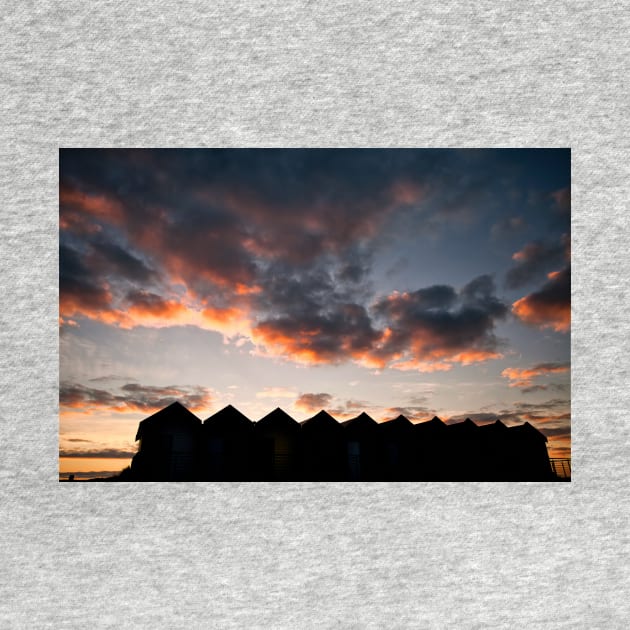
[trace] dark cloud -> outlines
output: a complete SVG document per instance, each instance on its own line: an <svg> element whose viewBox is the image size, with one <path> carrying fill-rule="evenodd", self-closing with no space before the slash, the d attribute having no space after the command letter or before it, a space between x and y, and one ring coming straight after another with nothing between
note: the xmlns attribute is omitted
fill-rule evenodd
<svg viewBox="0 0 630 630"><path fill-rule="evenodd" d="M507 272L505 282L507 288L515 289L538 280L549 272L554 271L565 265L570 255L570 244L568 236L564 234L558 243L535 241L528 244L512 257L518 263Z"/></svg>
<svg viewBox="0 0 630 630"><path fill-rule="evenodd" d="M468 419L472 420L474 423L479 425L490 424L501 418L496 413L481 412L476 413L460 414L451 416L446 423L451 424L462 422Z"/></svg>
<svg viewBox="0 0 630 630"><path fill-rule="evenodd" d="M93 252L90 262L90 268L95 272L118 276L136 282L147 283L155 278L157 274L140 258L134 255L118 244L106 240L100 233L98 237L90 242Z"/></svg>
<svg viewBox="0 0 630 630"><path fill-rule="evenodd" d="M371 319L363 306L356 304L335 304L328 306L324 304L314 306L313 312L300 312L299 317L294 313L261 321L253 328L253 337L255 342L267 347L277 348L294 359L309 363L332 363L361 358L368 353L381 335L372 325ZM305 311L303 303L298 310Z"/></svg>
<svg viewBox="0 0 630 630"><path fill-rule="evenodd" d="M128 383L113 391L88 387L75 383L61 383L59 396L60 406L69 409L116 411L128 411L148 413L162 409L177 400L192 411L208 409L212 402L212 394L210 390L204 387L172 386L161 387L153 386L147 386L136 383Z"/></svg>
<svg viewBox="0 0 630 630"><path fill-rule="evenodd" d="M569 213L571 208L571 189L568 187L564 187L566 188L559 189L553 192L551 196L555 204L555 206L559 211Z"/></svg>
<svg viewBox="0 0 630 630"><path fill-rule="evenodd" d="M89 382L100 382L121 381L129 381L134 380L128 376L113 374L104 375L99 377L88 379Z"/></svg>
<svg viewBox="0 0 630 630"><path fill-rule="evenodd" d="M522 322L541 328L551 328L558 332L568 332L570 328L571 310L571 270L569 266L550 275L550 279L538 290L516 301L512 306L512 311Z"/></svg>
<svg viewBox="0 0 630 630"><path fill-rule="evenodd" d="M535 393L541 391L554 391L564 393L568 391L571 386L567 383L552 383L544 385L534 385L523 388L519 391L524 394Z"/></svg>
<svg viewBox="0 0 630 630"><path fill-rule="evenodd" d="M131 450L109 448L107 449L87 449L83 450L79 449L60 449L59 453L59 457L68 458L116 458L125 459L132 458L136 452Z"/></svg>
<svg viewBox="0 0 630 630"><path fill-rule="evenodd" d="M534 385L522 388L521 391L524 394L530 393L534 393L540 391L545 391L549 389L549 385L542 385L538 384L540 385Z"/></svg>
<svg viewBox="0 0 630 630"><path fill-rule="evenodd" d="M525 227L525 220L520 216L514 216L512 217L505 217L496 222L491 228L491 237L498 240L507 237L520 233Z"/></svg>
<svg viewBox="0 0 630 630"><path fill-rule="evenodd" d="M60 244L59 259L60 270L59 274L60 310L62 315L66 314L71 315L77 312L88 316L92 313L109 310L112 298L111 293L98 275L94 274L82 261L80 253L68 245Z"/></svg>
<svg viewBox="0 0 630 630"><path fill-rule="evenodd" d="M374 354L385 359L396 357L413 361L435 361L444 360L464 363L496 356L499 343L493 331L496 321L504 318L507 312L507 306L494 295L494 284L491 276L480 276L461 289L458 295L451 286L435 286L409 293L391 295L379 301L374 307L375 312L385 323L387 332Z"/></svg>

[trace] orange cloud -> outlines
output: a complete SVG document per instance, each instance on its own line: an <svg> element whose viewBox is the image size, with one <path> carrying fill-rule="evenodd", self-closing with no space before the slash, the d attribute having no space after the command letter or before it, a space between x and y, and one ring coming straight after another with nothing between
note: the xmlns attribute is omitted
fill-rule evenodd
<svg viewBox="0 0 630 630"><path fill-rule="evenodd" d="M571 320L570 304L546 304L538 302L533 295L521 298L512 304L512 312L525 323L543 328L550 328L557 332L569 332Z"/></svg>
<svg viewBox="0 0 630 630"><path fill-rule="evenodd" d="M240 335L245 337L249 336L251 324L248 314L245 310L235 307L218 308L218 307L207 306L202 312L202 317L206 327L230 337Z"/></svg>
<svg viewBox="0 0 630 630"><path fill-rule="evenodd" d="M259 348L255 353L261 356L275 356L288 358L296 362L306 364L321 364L331 362L334 357L319 353L312 348L308 347L308 334L301 336L290 336L275 328L269 323L264 322L252 328L252 340Z"/></svg>
<svg viewBox="0 0 630 630"><path fill-rule="evenodd" d="M450 371L453 367L453 364L445 362L435 361L424 361L416 359L411 359L391 364L391 368L402 371L416 371L429 373L434 372Z"/></svg>
<svg viewBox="0 0 630 630"><path fill-rule="evenodd" d="M59 199L62 221L65 220L65 214L66 210L70 210L79 211L108 221L115 224L119 224L123 222L124 218L124 210L120 202L104 195L97 195L87 194L81 191L63 185L60 190L60 195ZM66 219L71 222L74 219Z"/></svg>
<svg viewBox="0 0 630 630"><path fill-rule="evenodd" d="M507 368L502 371L501 375L510 380L509 386L522 388L532 386L534 378L552 374L568 372L570 368L569 364L561 363L542 363L529 368Z"/></svg>
<svg viewBox="0 0 630 630"><path fill-rule="evenodd" d="M512 306L512 311L522 322L542 328L550 328L558 332L569 332L571 319L570 304L570 266L560 271L550 273L548 280L541 289L514 302Z"/></svg>
<svg viewBox="0 0 630 630"><path fill-rule="evenodd" d="M487 350L473 350L475 349L461 352L454 355L448 359L451 362L459 363L465 366L490 360L495 360L503 358L504 355L498 352Z"/></svg>
<svg viewBox="0 0 630 630"><path fill-rule="evenodd" d="M415 182L407 180L397 180L392 184L391 189L392 199L394 203L410 205L418 202L423 198L425 191L423 187Z"/></svg>
<svg viewBox="0 0 630 630"><path fill-rule="evenodd" d="M301 394L294 404L295 407L307 413L311 413L328 407L332 400L332 396L327 393L308 393L304 394Z"/></svg>

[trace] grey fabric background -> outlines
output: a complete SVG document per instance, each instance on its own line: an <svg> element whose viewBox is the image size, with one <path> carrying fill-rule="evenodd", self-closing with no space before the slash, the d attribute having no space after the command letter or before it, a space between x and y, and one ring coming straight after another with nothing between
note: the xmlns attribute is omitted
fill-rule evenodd
<svg viewBox="0 0 630 630"><path fill-rule="evenodd" d="M3 2L1 29L0 255L2 260L0 448L0 628L627 628L629 623L628 376L628 188L629 174L628 97L628 2L482 2L474 3L410 2L55 2ZM225 484L61 484L57 482L58 376L58 148L62 146L467 146L571 146L573 166L573 323L572 338L573 480L571 484Z"/></svg>

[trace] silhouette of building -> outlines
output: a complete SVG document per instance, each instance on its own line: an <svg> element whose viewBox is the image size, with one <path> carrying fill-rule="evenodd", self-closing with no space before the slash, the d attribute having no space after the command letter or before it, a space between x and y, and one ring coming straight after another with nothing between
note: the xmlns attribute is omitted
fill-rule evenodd
<svg viewBox="0 0 630 630"><path fill-rule="evenodd" d="M258 480L283 481L299 479L301 470L300 451L300 425L279 407L264 417L255 424L256 469Z"/></svg>
<svg viewBox="0 0 630 630"><path fill-rule="evenodd" d="M467 479L475 481L480 480L481 461L479 427L468 418L462 422L446 425L448 434L446 436L449 462L446 479L456 481L462 479Z"/></svg>
<svg viewBox="0 0 630 630"><path fill-rule="evenodd" d="M509 459L508 480L513 481L543 481L548 479L552 473L546 446L547 440L546 436L539 431L528 422L508 428Z"/></svg>
<svg viewBox="0 0 630 630"><path fill-rule="evenodd" d="M507 480L508 471L513 464L510 460L510 453L508 427L501 420L497 420L493 423L479 426L479 474L480 480L487 481L496 481Z"/></svg>
<svg viewBox="0 0 630 630"><path fill-rule="evenodd" d="M403 415L379 424L365 413L341 423L323 410L299 424L279 407L255 423L230 404L203 422L179 403L175 402L140 422L136 436L139 446L128 471L118 476L118 480L163 481L252 481L256 480L273 481L545 481L558 479L551 467L544 435L527 422L509 428L499 420L491 424L478 426L468 418L463 422L448 425L437 417L427 422L413 424Z"/></svg>
<svg viewBox="0 0 630 630"><path fill-rule="evenodd" d="M342 425L323 409L314 416L301 423L302 463L302 479L308 481L333 481L345 478L346 466L346 447L345 434Z"/></svg>
<svg viewBox="0 0 630 630"><path fill-rule="evenodd" d="M447 425L435 415L430 421L419 423L414 425L415 440L414 445L416 456L416 463L413 476L413 480L436 481L443 481L448 480L448 466L452 463L449 454L447 436Z"/></svg>
<svg viewBox="0 0 630 630"><path fill-rule="evenodd" d="M178 402L175 402L140 422L136 437L139 442L139 449L132 461L131 468L134 479L150 481L186 481L198 478L198 454L201 420Z"/></svg>
<svg viewBox="0 0 630 630"><path fill-rule="evenodd" d="M230 404L204 421L202 429L202 450L199 463L201 478L206 480L227 481L244 481L250 479L255 472L252 467L255 453L254 446L254 424L243 414Z"/></svg>
<svg viewBox="0 0 630 630"><path fill-rule="evenodd" d="M379 424L380 440L378 445L380 449L381 467L383 480L399 480L403 479L410 480L417 476L415 469L416 461L415 433L413 424L402 414L393 419Z"/></svg>
<svg viewBox="0 0 630 630"><path fill-rule="evenodd" d="M354 481L359 480L377 480L379 470L378 435L378 423L363 411L361 414L342 423L345 434L345 438L347 458L347 479Z"/></svg>

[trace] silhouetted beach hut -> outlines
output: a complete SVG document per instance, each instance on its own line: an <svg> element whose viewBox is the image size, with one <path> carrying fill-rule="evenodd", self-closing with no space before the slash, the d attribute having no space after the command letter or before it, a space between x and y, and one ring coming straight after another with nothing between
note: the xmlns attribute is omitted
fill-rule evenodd
<svg viewBox="0 0 630 630"><path fill-rule="evenodd" d="M244 481L252 478L254 453L253 449L254 425L249 419L232 405L228 405L204 421L202 431L203 438L200 453L200 473L204 479L222 481Z"/></svg>
<svg viewBox="0 0 630 630"><path fill-rule="evenodd" d="M300 473L300 425L280 408L276 409L255 423L254 430L256 445L258 479L263 480L298 480Z"/></svg>
<svg viewBox="0 0 630 630"><path fill-rule="evenodd" d="M382 479L392 481L408 481L413 479L413 468L415 461L414 434L414 425L402 414L395 418L377 425L380 435L380 450L381 468L383 473Z"/></svg>
<svg viewBox="0 0 630 630"><path fill-rule="evenodd" d="M446 480L448 476L447 470L450 465L447 434L447 425L435 415L431 420L413 425L415 437L414 444L416 452L414 470L414 479L424 481L437 481Z"/></svg>
<svg viewBox="0 0 630 630"><path fill-rule="evenodd" d="M363 411L360 415L342 423L344 431L345 441L347 480L377 480L379 463L378 442L378 423Z"/></svg>
<svg viewBox="0 0 630 630"><path fill-rule="evenodd" d="M310 481L340 481L344 479L346 471L344 430L340 423L323 410L301 423L302 463L302 479Z"/></svg>
<svg viewBox="0 0 630 630"><path fill-rule="evenodd" d="M519 481L548 481L553 478L546 444L547 440L546 436L526 421L523 425L509 427L509 448L511 464L509 474L510 480Z"/></svg>
<svg viewBox="0 0 630 630"><path fill-rule="evenodd" d="M134 479L145 481L184 481L196 479L196 456L200 440L201 420L177 401L168 406L140 422L136 437L139 442L139 450L132 460L131 471Z"/></svg>
<svg viewBox="0 0 630 630"><path fill-rule="evenodd" d="M481 481L499 481L508 479L511 464L510 457L509 434L508 428L504 423L497 419L495 422L479 426L480 471Z"/></svg>
<svg viewBox="0 0 630 630"><path fill-rule="evenodd" d="M447 425L447 443L449 464L446 470L448 480L455 481L466 481L481 480L481 469L479 439L479 428L469 417L462 422Z"/></svg>

